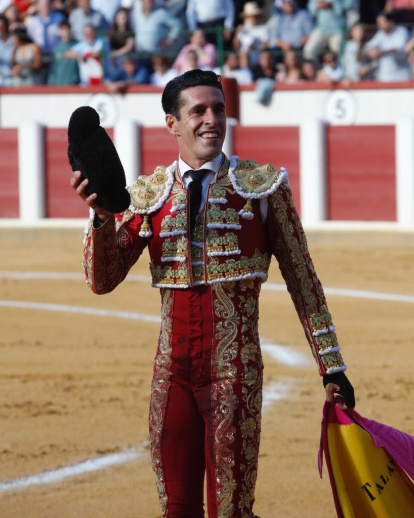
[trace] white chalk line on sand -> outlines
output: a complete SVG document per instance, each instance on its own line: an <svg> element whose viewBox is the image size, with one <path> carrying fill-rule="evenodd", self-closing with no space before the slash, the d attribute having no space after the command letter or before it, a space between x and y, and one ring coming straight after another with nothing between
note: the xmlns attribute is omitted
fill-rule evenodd
<svg viewBox="0 0 414 518"><path fill-rule="evenodd" d="M109 454L101 457L88 459L84 461L41 473L24 477L3 481L0 485L0 493L30 487L37 485L41 485L53 483L61 481L67 478L87 474L107 468L126 463L144 456L144 445L139 449L129 450L119 453Z"/></svg>
<svg viewBox="0 0 414 518"><path fill-rule="evenodd" d="M0 300L0 307L5 307L21 309L28 309L44 311L60 312L98 316L107 317L113 317L125 319L139 320L154 323L160 323L160 317L141 313L121 311L101 309L97 308L46 303L23 301Z"/></svg>
<svg viewBox="0 0 414 518"><path fill-rule="evenodd" d="M84 461L41 473L15 479L11 479L0 483L0 494L10 491L59 482L65 479L94 472L142 458L147 454L147 448L148 442L144 442L138 449L132 449L121 452L95 458L88 459ZM288 377L284 377L278 381L271 383L264 388L263 393L263 412L268 411L275 402L285 399L293 384L294 380ZM294 362L289 356L289 351L288 347L270 343L266 341L262 341L261 346L263 350L275 361L291 366L298 364L301 365L306 365L307 361L300 353L292 352L292 357L297 363Z"/></svg>
<svg viewBox="0 0 414 518"><path fill-rule="evenodd" d="M410 295L405 295L376 292L364 290L360 290L325 287L324 291L326 295L347 297L350 298L357 298L395 302L414 303L414 296ZM84 280L84 275L78 273L58 272L22 272L0 271L0 278L18 280ZM265 283L261 286L263 290L280 291L287 291L285 284ZM152 279L148 276L142 275L129 275L124 282L145 282L150 283Z"/></svg>

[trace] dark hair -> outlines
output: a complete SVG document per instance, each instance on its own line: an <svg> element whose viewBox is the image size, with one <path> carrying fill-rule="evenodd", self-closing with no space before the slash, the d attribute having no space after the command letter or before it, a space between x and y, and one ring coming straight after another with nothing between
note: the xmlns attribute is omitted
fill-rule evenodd
<svg viewBox="0 0 414 518"><path fill-rule="evenodd" d="M9 19L5 16L3 15L4 14L0 15L0 20L2 20L5 26L6 32L8 32L9 28Z"/></svg>
<svg viewBox="0 0 414 518"><path fill-rule="evenodd" d="M183 103L181 96L181 92L186 89L201 86L211 86L217 88L224 94L220 76L211 71L204 71L199 69L195 69L186 72L183 74L169 81L166 86L162 95L162 106L165 113L173 115L179 120L179 113Z"/></svg>
<svg viewBox="0 0 414 518"><path fill-rule="evenodd" d="M382 11L377 14L377 18L380 17L384 17L388 20L394 22L396 21L396 18L394 13L392 12L388 12Z"/></svg>
<svg viewBox="0 0 414 518"><path fill-rule="evenodd" d="M12 35L16 37L23 43L33 43L33 41L29 35L28 36L27 29L24 27L19 27L12 31Z"/></svg>
<svg viewBox="0 0 414 518"><path fill-rule="evenodd" d="M71 28L70 23L66 20L64 20L60 22L59 25L60 28L65 27L69 28L69 29Z"/></svg>

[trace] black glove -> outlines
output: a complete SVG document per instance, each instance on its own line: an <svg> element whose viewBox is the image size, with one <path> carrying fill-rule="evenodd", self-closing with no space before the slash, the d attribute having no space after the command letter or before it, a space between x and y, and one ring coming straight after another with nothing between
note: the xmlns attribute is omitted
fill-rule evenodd
<svg viewBox="0 0 414 518"><path fill-rule="evenodd" d="M333 383L339 386L341 388L336 392L343 398L345 403L348 408L353 408L355 405L354 389L344 372L340 371L332 374L327 374L323 375L323 384L325 388L328 383Z"/></svg>
<svg viewBox="0 0 414 518"><path fill-rule="evenodd" d="M92 107L83 106L76 109L71 116L68 128L68 158L73 171L80 170L85 178L88 178L89 182L86 192L88 194L97 193L96 203L105 210L115 213L122 212L130 206L130 196L126 188L126 182L124 170L116 150L110 138L104 129L100 125L99 115Z"/></svg>

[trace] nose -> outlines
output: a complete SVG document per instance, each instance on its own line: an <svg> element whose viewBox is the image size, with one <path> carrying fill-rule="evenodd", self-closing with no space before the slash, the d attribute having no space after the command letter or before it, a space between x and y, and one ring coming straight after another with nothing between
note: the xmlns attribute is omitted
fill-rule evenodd
<svg viewBox="0 0 414 518"><path fill-rule="evenodd" d="M210 125L212 126L216 126L218 121L218 119L217 115L214 111L213 109L207 109L205 113L205 123Z"/></svg>

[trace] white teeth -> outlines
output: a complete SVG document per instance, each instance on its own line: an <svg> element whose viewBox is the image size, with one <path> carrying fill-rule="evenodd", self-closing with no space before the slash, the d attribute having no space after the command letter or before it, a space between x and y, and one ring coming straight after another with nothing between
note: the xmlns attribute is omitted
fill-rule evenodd
<svg viewBox="0 0 414 518"><path fill-rule="evenodd" d="M205 133L201 136L204 138L217 138L218 136L218 134L216 133Z"/></svg>

